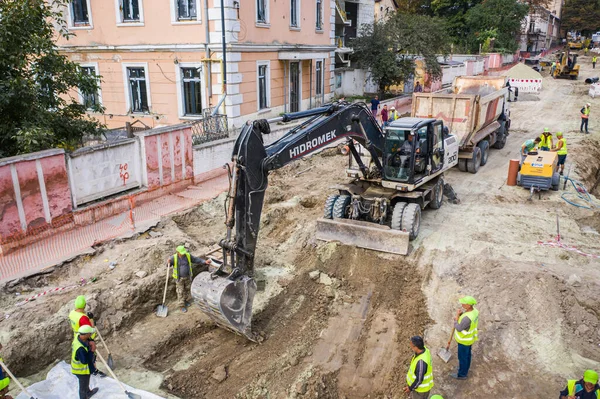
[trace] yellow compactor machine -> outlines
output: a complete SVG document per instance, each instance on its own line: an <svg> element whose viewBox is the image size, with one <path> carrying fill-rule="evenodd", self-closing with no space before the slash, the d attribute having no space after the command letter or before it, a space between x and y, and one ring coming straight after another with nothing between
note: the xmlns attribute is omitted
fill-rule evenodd
<svg viewBox="0 0 600 399"><path fill-rule="evenodd" d="M517 184L525 188L529 188L531 193L530 200L534 193L548 190L559 191L560 175L558 171L558 156L556 152L542 151L531 152L525 159L517 176Z"/></svg>

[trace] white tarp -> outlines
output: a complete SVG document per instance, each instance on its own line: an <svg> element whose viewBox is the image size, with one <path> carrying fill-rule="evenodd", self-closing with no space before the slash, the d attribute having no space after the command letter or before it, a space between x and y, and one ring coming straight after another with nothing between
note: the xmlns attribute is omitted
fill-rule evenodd
<svg viewBox="0 0 600 399"><path fill-rule="evenodd" d="M78 380L71 372L71 368L66 362L62 361L50 370L45 381L38 382L27 388L28 392L38 399L78 399ZM93 399L127 399L127 397L115 380L109 377L103 379L92 375L90 385L90 390L98 386L99 392L93 396ZM165 399L161 397L141 390L132 388L124 384L125 388L130 392L140 395L144 399ZM21 393L15 399L30 399L26 394Z"/></svg>
<svg viewBox="0 0 600 399"><path fill-rule="evenodd" d="M600 97L600 83L596 83L591 85L590 84L589 94L592 98L599 97Z"/></svg>

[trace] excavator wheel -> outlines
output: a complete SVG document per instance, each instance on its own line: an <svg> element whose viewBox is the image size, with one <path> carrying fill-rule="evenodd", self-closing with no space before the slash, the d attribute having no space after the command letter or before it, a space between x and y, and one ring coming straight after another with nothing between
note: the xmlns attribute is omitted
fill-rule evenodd
<svg viewBox="0 0 600 399"><path fill-rule="evenodd" d="M404 202L397 202L394 207L393 209L391 223L391 228L394 230L401 230L402 228L402 220L403 212L405 208L408 204Z"/></svg>
<svg viewBox="0 0 600 399"><path fill-rule="evenodd" d="M461 172L467 172L467 159L461 158L459 158L458 163L458 167Z"/></svg>
<svg viewBox="0 0 600 399"><path fill-rule="evenodd" d="M489 154L489 141L485 140L478 143L478 147L480 148L482 154L481 157L481 161L480 165L483 166L487 163Z"/></svg>
<svg viewBox="0 0 600 399"><path fill-rule="evenodd" d="M409 240L414 240L418 235L420 228L421 213L421 209L419 205L412 203L408 203L403 211L402 222L402 230L406 230L409 234Z"/></svg>
<svg viewBox="0 0 600 399"><path fill-rule="evenodd" d="M440 177L440 178L432 190L431 195L431 200L429 204L429 207L433 209L438 209L442 206L444 186L444 182L443 178Z"/></svg>
<svg viewBox="0 0 600 399"><path fill-rule="evenodd" d="M333 218L338 218L343 219L347 218L347 210L351 200L351 196L347 195L340 195L335 201L332 213Z"/></svg>
<svg viewBox="0 0 600 399"><path fill-rule="evenodd" d="M473 150L472 159L467 159L467 168L468 172L474 174L478 172L479 168L481 165L482 153L480 148L476 146Z"/></svg>
<svg viewBox="0 0 600 399"><path fill-rule="evenodd" d="M333 213L335 201L339 198L339 194L334 194L329 196L328 197L324 206L324 213L323 217L326 219L332 219L333 217Z"/></svg>

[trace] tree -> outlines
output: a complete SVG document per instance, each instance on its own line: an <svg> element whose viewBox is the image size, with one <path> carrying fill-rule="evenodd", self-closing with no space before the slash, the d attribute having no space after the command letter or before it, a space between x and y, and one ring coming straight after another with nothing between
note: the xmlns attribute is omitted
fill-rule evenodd
<svg viewBox="0 0 600 399"><path fill-rule="evenodd" d="M352 58L361 68L370 70L372 79L378 84L380 93L383 94L388 87L402 82L413 76L416 66L415 62L417 58L423 59L426 72L435 78L441 77L441 68L437 60L438 55L447 55L449 48L448 36L443 21L427 16L397 13L384 22L364 25L359 37L353 39L352 44L354 51Z"/></svg>
<svg viewBox="0 0 600 399"><path fill-rule="evenodd" d="M470 41L470 50L477 51L479 44L484 45L493 39L495 49L505 50L509 52L513 52L517 50L522 27L522 22L528 12L529 8L528 4L520 2L516 0L486 0L470 9L466 15L466 21L474 39Z"/></svg>
<svg viewBox="0 0 600 399"><path fill-rule="evenodd" d="M1 0L0 8L0 156L8 156L55 147L71 148L79 146L83 137L98 134L103 127L99 122L86 116L86 107L69 95L75 87L86 93L92 93L98 91L98 77L87 75L64 55L59 54L55 44L57 35L67 38L70 36L61 10L65 9L69 0Z"/></svg>
<svg viewBox="0 0 600 399"><path fill-rule="evenodd" d="M568 31L579 31L585 33L583 34L596 32L600 30L600 0L567 0L564 5L561 23L562 28Z"/></svg>

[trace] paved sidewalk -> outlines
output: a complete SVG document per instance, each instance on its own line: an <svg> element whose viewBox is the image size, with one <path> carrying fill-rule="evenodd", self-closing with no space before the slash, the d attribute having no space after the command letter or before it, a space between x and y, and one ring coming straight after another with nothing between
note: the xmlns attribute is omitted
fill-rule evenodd
<svg viewBox="0 0 600 399"><path fill-rule="evenodd" d="M228 179L226 174L194 186L191 186L181 192L166 195L135 207L133 214L133 225L128 211L93 224L50 236L6 255L0 255L0 282L27 276L41 271L46 268L56 265L82 254L93 252L92 246L116 238L131 236L139 231L144 231L159 221L161 217L188 209L201 203L212 199L228 189Z"/></svg>

